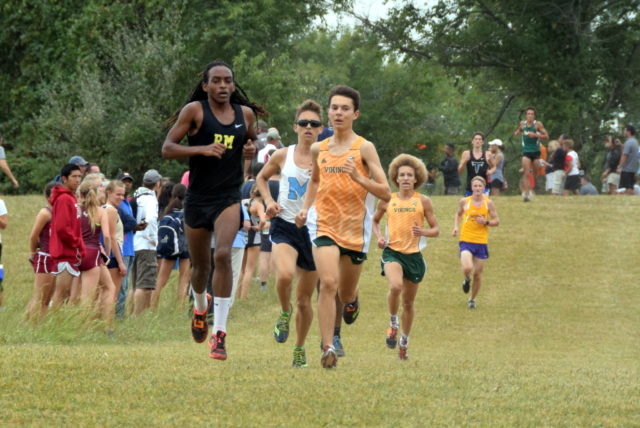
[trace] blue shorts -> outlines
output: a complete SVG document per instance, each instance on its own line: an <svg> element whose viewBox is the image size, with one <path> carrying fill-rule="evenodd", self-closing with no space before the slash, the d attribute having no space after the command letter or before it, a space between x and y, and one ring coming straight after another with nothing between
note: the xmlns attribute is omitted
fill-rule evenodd
<svg viewBox="0 0 640 428"><path fill-rule="evenodd" d="M312 254L312 247L308 230L306 226L299 228L294 224L277 217L271 219L270 235L270 239L273 244L279 244L283 243L289 245L297 251L298 255L296 263L299 268L309 271L315 271L316 269Z"/></svg>
<svg viewBox="0 0 640 428"><path fill-rule="evenodd" d="M471 243L463 241L459 241L459 247L460 255L464 251L468 251L476 258L481 259L485 259L489 258L488 246L487 244Z"/></svg>

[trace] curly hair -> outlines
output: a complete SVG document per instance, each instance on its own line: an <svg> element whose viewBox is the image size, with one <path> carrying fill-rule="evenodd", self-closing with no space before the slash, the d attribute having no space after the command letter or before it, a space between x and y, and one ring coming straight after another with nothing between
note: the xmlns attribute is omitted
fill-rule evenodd
<svg viewBox="0 0 640 428"><path fill-rule="evenodd" d="M420 187L427 181L427 170L425 165L421 160L414 156L407 154L400 154L390 162L388 173L389 179L394 187L397 187L398 172L400 167L407 166L413 168L416 180L414 184L414 190Z"/></svg>

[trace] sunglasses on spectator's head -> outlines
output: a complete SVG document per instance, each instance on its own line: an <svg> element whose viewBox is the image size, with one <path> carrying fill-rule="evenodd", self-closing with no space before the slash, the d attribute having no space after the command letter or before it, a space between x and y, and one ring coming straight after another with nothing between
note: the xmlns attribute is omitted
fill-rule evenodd
<svg viewBox="0 0 640 428"><path fill-rule="evenodd" d="M308 126L309 124L312 128L316 128L321 126L323 124L319 121L315 120L300 120L296 122L298 126L303 127L303 128Z"/></svg>

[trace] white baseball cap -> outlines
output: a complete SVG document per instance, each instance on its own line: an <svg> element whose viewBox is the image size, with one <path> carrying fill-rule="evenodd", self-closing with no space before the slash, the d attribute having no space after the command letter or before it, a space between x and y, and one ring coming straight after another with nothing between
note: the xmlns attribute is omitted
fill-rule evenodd
<svg viewBox="0 0 640 428"><path fill-rule="evenodd" d="M503 144L501 140L499 139L494 139L487 144L492 145L502 146Z"/></svg>

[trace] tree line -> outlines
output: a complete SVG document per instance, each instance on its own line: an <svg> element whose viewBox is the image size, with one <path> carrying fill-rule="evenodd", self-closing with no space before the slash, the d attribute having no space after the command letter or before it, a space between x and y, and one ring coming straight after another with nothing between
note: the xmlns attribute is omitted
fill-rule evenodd
<svg viewBox="0 0 640 428"><path fill-rule="evenodd" d="M344 83L358 89L362 94L361 115L354 128L376 144L384 166L400 151L417 155L430 165L438 163L444 143L466 147L475 130L505 140L514 184L519 156L519 141L511 137L523 107L535 105L552 137L568 132L577 143L584 165L596 174L604 156L601 138L626 122L638 123L640 86L640 0L562 0L558 1L444 0L426 8L409 1L392 6L387 17L374 21L360 15L349 0L306 2L287 0L230 1L178 0L28 2L24 0L6 0L0 7L0 132L4 135L11 167L21 182L20 192L38 191L73 154L97 163L109 177L124 169L138 176L152 166L176 180L187 164L160 159L160 148L166 133L165 121L184 102L205 64L219 58L232 64L237 80L250 98L268 109L267 123L279 129L286 145L294 140L292 125L295 106L308 97L326 104L326 94L333 85ZM329 28L322 20L330 9L352 15L356 24L343 28ZM0 189L10 192L10 185L3 179Z"/></svg>

